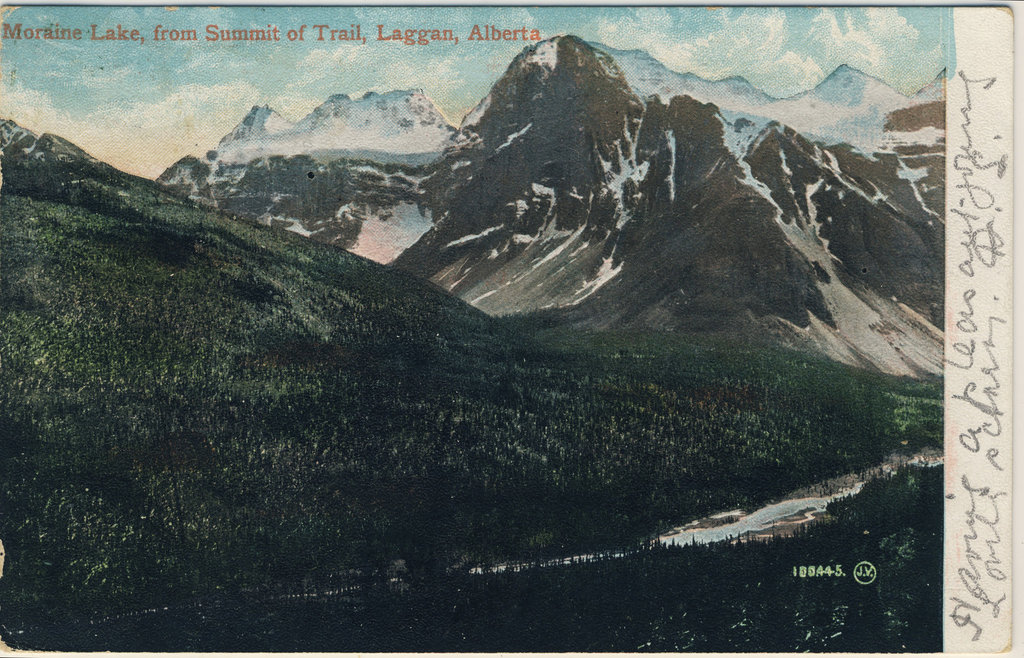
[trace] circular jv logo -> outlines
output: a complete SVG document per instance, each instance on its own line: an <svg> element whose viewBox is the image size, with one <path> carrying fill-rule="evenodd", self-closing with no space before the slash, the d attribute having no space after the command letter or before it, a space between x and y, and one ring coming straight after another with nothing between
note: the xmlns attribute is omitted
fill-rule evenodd
<svg viewBox="0 0 1024 658"><path fill-rule="evenodd" d="M874 565L867 561L860 561L855 567L853 573L856 582L863 585L871 584L876 579L877 571Z"/></svg>

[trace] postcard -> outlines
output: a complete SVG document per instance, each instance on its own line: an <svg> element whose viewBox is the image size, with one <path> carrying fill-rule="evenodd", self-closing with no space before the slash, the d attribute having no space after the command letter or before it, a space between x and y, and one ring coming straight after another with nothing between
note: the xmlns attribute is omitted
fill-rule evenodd
<svg viewBox="0 0 1024 658"><path fill-rule="evenodd" d="M1012 13L1004 8L907 7L341 6L272 7L23 6L0 9L0 640L10 651L341 652L1005 652L1011 641L1013 82Z"/></svg>

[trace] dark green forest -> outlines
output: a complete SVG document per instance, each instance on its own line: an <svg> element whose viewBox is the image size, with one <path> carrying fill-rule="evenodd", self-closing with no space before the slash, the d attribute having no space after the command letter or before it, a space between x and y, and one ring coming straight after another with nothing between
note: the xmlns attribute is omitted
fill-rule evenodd
<svg viewBox="0 0 1024 658"><path fill-rule="evenodd" d="M811 551L817 543L854 554L855 505L801 538L764 547L645 551L627 559L566 569L479 577L463 590L441 586L477 565L637 546L664 528L726 508L754 506L806 485L877 464L893 453L941 446L941 384L897 379L786 351L659 334L579 333L529 318L492 319L428 284L339 250L170 197L151 183L97 165L5 162L0 218L0 533L7 555L0 591L0 636L14 647L24 629L26 647L112 647L44 632L145 609L330 582L360 573L363 611L391 605L396 620L421 614L467 636L438 635L418 646L419 633L388 635L383 626L348 645L340 629L329 648L634 649L839 646L783 635L766 608L770 596L791 615L824 615L809 603L853 590L852 584L802 583L801 598L766 574L764 591L749 589L770 562L779 566L804 544L805 560L839 559ZM703 570L741 570L735 581L736 628L709 630L673 614L670 601L680 579L693 583L686 600L722 598L703 589L724 587ZM941 525L909 515L884 520L890 548L925 582L939 583L941 571L927 546ZM900 603L885 602L871 621L887 651L925 639L911 622L932 602L927 591L899 584ZM557 600L566 612L555 643L519 641L511 628L551 616ZM907 475L888 487L910 491L914 506L941 515L941 490ZM448 596L494 614L460 622L432 609ZM626 597L629 607L585 613L589 592L604 587ZM199 645L185 641L171 648L231 648L247 641L237 628ZM303 648L301 638L282 632L248 648ZM399 597L389 585L396 563L415 586ZM615 637L614 616L642 615L641 626ZM505 626L498 604L519 605ZM395 645L375 644L371 636L395 638ZM885 551L874 533L863 541Z"/></svg>
<svg viewBox="0 0 1024 658"><path fill-rule="evenodd" d="M941 652L942 538L942 469L908 468L889 478L870 481L859 496L832 502L827 521L807 528L795 537L766 543L665 548L656 545L637 549L627 557L499 574L412 574L400 568L388 570L386 580L373 573L353 573L317 589L314 584L214 598L86 623L71 623L45 628L28 626L26 642L44 636L50 648L134 650L263 650L275 646L304 651L491 651L538 651ZM852 578L853 567L865 559L877 567L876 581L863 586ZM799 566L829 568L831 572L806 578L792 575Z"/></svg>

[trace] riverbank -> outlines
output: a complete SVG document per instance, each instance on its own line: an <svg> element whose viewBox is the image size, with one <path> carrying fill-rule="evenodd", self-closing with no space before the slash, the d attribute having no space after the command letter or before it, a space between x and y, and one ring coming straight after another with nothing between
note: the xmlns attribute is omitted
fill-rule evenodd
<svg viewBox="0 0 1024 658"><path fill-rule="evenodd" d="M791 536L802 526L819 520L825 516L828 504L836 500L858 494L866 483L877 478L891 475L904 466L930 467L943 465L943 453L937 449L927 448L910 455L893 454L884 462L868 469L835 477L798 489L751 512L740 509L724 511L693 520L660 533L654 541L666 545L706 545L724 542L763 541ZM564 566L601 558L620 558L629 555L630 550L591 553L531 562L504 563L470 569L472 574L515 572L538 567Z"/></svg>
<svg viewBox="0 0 1024 658"><path fill-rule="evenodd" d="M832 501L859 493L865 483L876 478L890 475L903 466L909 465L923 467L937 466L943 464L943 455L938 449L926 449L911 455L894 454L881 464L859 472L842 475L798 489L749 513L743 510L723 512L693 520L660 535L657 540L666 545L689 544L706 544L729 541L765 540L792 536L799 527L818 520L825 516L827 505Z"/></svg>

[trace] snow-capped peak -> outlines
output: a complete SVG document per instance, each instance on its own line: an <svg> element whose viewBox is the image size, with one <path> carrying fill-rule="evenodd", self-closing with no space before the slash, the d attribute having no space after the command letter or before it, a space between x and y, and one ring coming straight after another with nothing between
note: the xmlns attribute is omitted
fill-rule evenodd
<svg viewBox="0 0 1024 658"><path fill-rule="evenodd" d="M220 141L219 146L223 147L233 142L263 139L269 135L280 133L292 128L292 124L267 105L254 106L238 125Z"/></svg>
<svg viewBox="0 0 1024 658"><path fill-rule="evenodd" d="M711 102L722 108L730 109L754 107L769 103L775 99L762 91L740 76L733 76L715 81L709 80L692 73L676 73L643 50L620 50L597 43L588 43L591 47L613 57L636 94L642 98L657 94L664 102L677 95L686 95L702 102Z"/></svg>
<svg viewBox="0 0 1024 658"><path fill-rule="evenodd" d="M219 144L218 159L224 162L247 162L272 155L291 155L329 152L347 156L406 161L411 157L418 162L428 160L440 153L450 144L454 131L429 98L420 90L399 90L384 93L368 92L356 99L345 94L334 94L297 123L289 123L266 106L254 107L240 125Z"/></svg>
<svg viewBox="0 0 1024 658"><path fill-rule="evenodd" d="M399 90L381 94L371 91L356 99L344 94L333 95L298 123L295 128L301 131L318 130L328 126L335 130L340 129L350 130L362 126L384 127L388 122L409 130L416 125L427 126L431 125L450 127L431 100L420 90Z"/></svg>
<svg viewBox="0 0 1024 658"><path fill-rule="evenodd" d="M841 106L858 106L868 104L896 107L908 105L909 98L874 77L843 63L820 83L816 87L792 98L809 98Z"/></svg>

